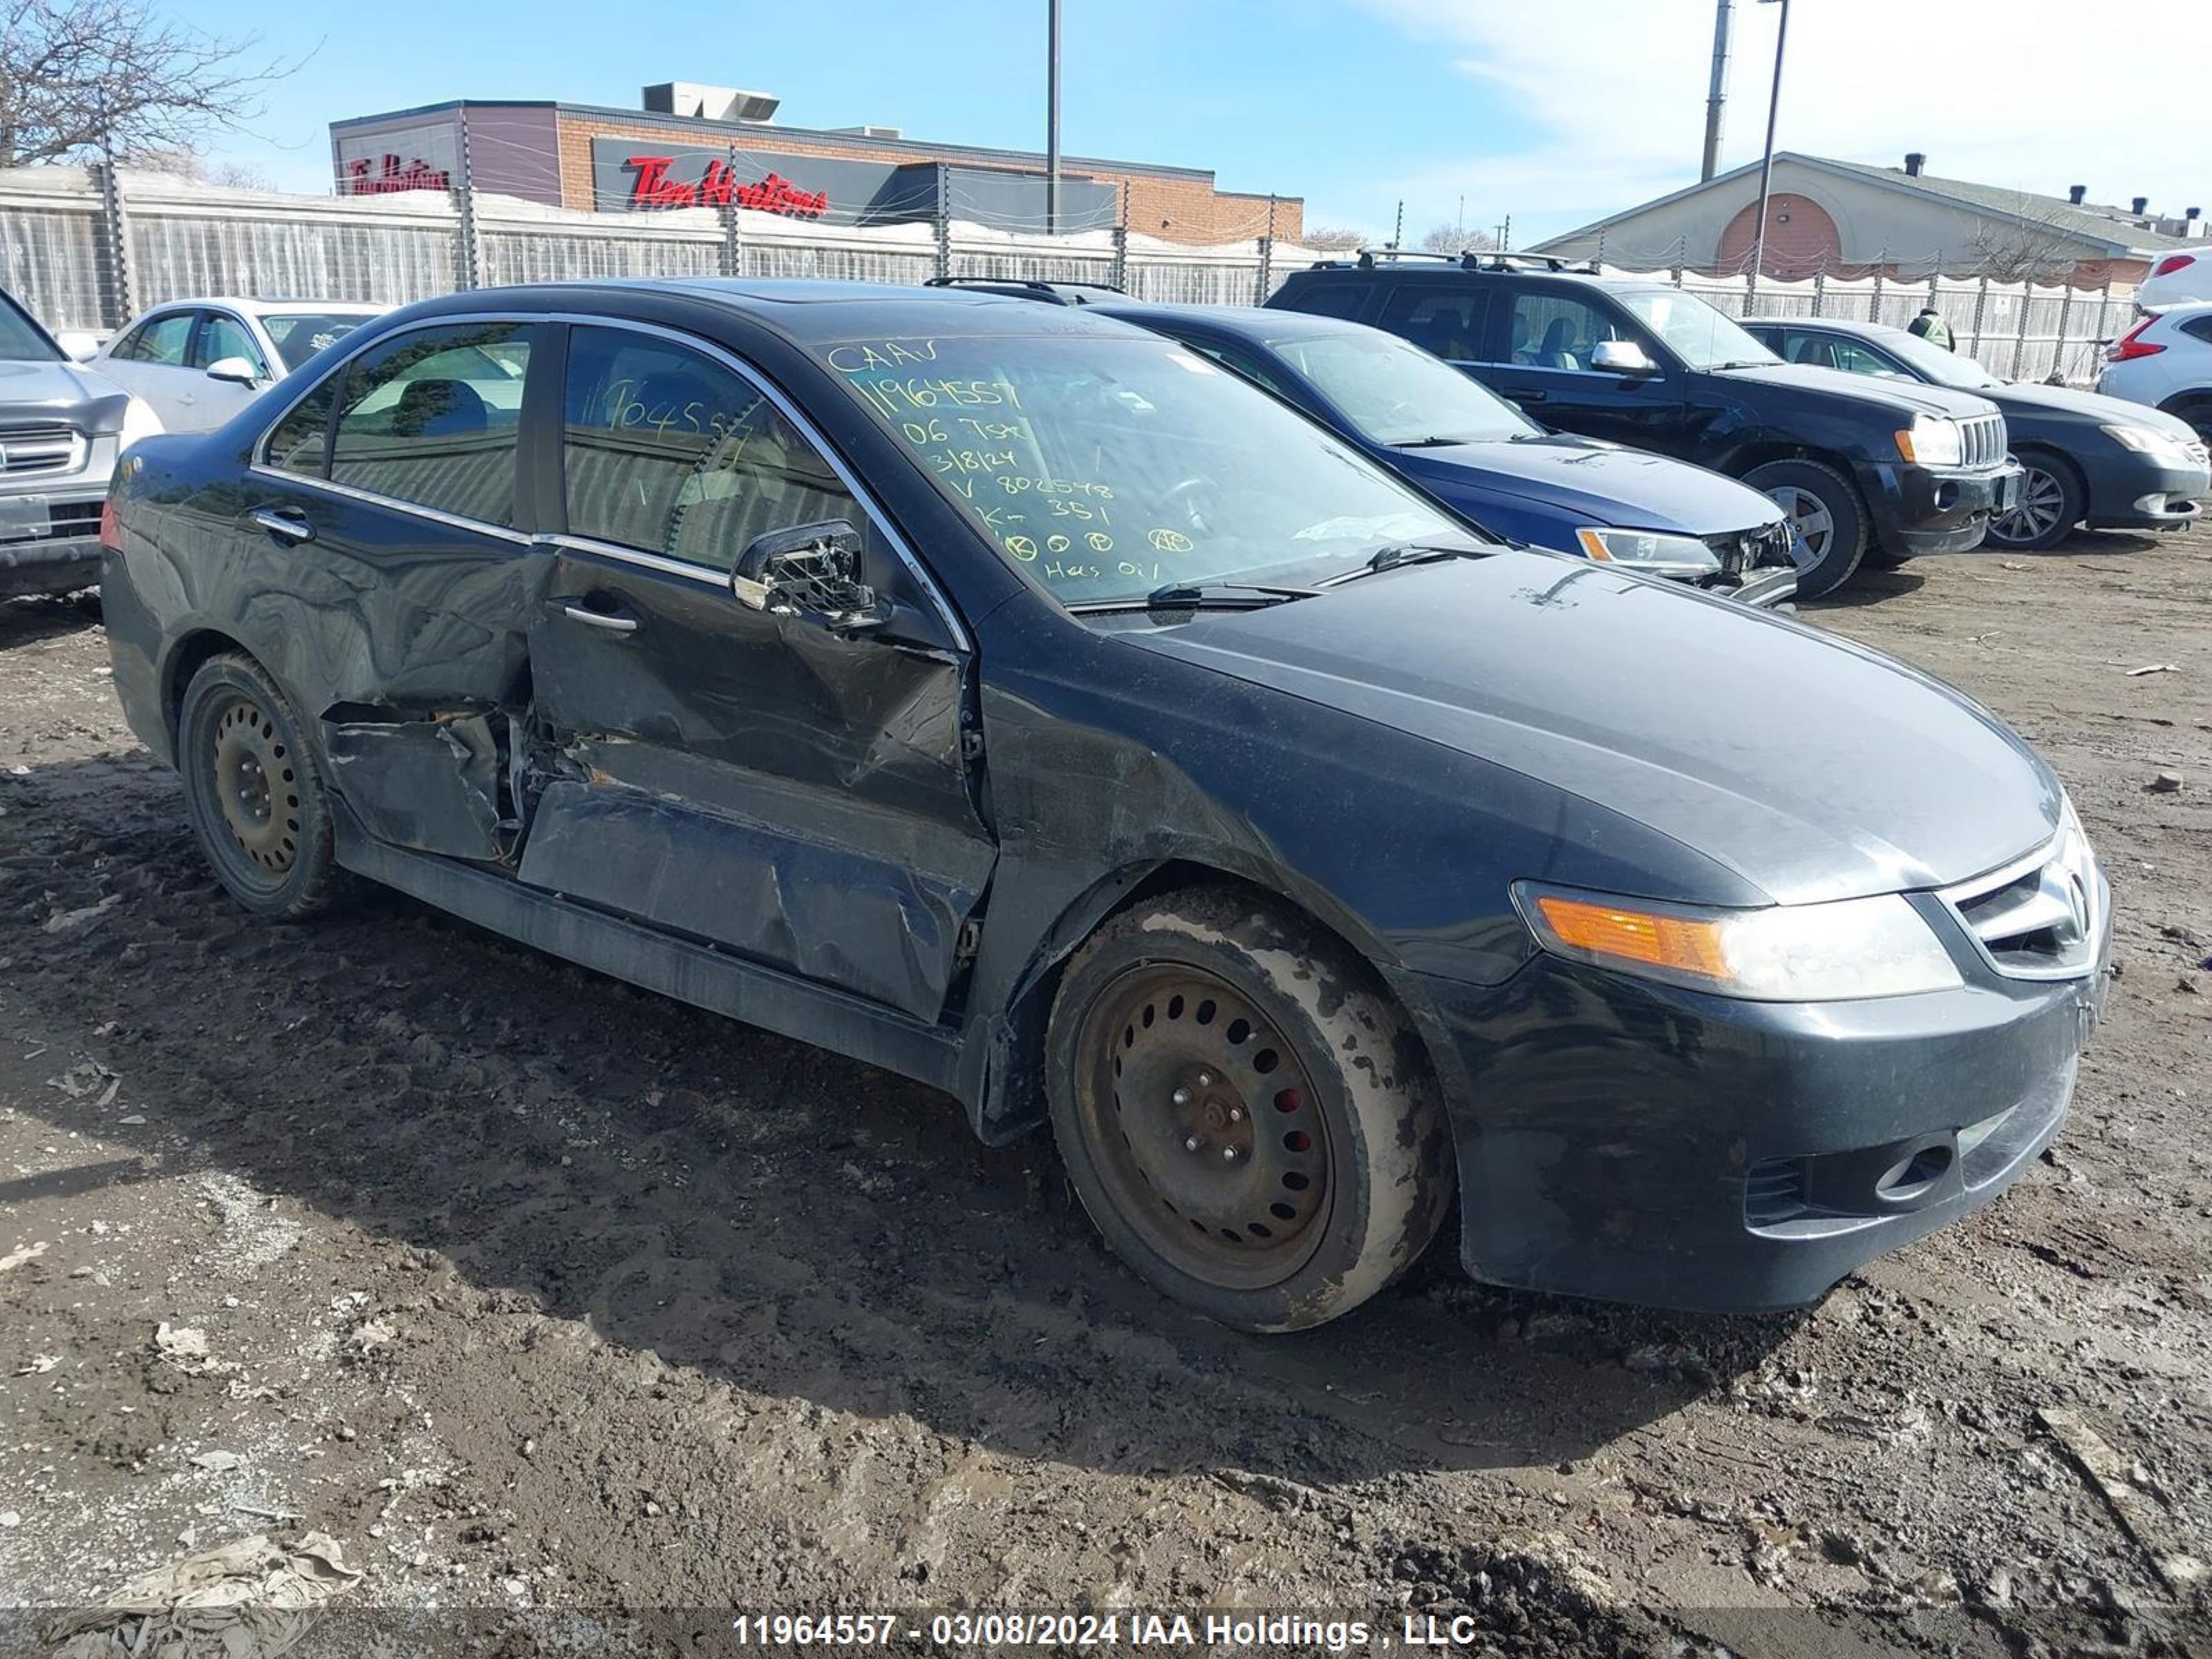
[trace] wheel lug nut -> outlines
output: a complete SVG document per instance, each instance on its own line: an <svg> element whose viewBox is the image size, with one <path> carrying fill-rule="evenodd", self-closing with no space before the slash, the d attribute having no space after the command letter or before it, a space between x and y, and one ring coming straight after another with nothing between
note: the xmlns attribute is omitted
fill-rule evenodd
<svg viewBox="0 0 2212 1659"><path fill-rule="evenodd" d="M1238 1156L1237 1148L1233 1146L1230 1146L1223 1148L1223 1156L1225 1161L1234 1163Z"/></svg>
<svg viewBox="0 0 2212 1659"><path fill-rule="evenodd" d="M1209 1071L1202 1071L1198 1074L1197 1082L1201 1087L1212 1085L1215 1080L1213 1074Z"/></svg>
<svg viewBox="0 0 2212 1659"><path fill-rule="evenodd" d="M1232 1122L1237 1122L1242 1121L1243 1116L1241 1108L1232 1107L1228 1113L1229 1121Z"/></svg>
<svg viewBox="0 0 2212 1659"><path fill-rule="evenodd" d="M1185 1145L1187 1151L1195 1152L1200 1149L1200 1142L1197 1136L1193 1135L1186 1139Z"/></svg>
<svg viewBox="0 0 2212 1659"><path fill-rule="evenodd" d="M1179 1107L1188 1106L1190 1103L1192 1097L1188 1088L1177 1088L1173 1093L1171 1098L1174 1104Z"/></svg>

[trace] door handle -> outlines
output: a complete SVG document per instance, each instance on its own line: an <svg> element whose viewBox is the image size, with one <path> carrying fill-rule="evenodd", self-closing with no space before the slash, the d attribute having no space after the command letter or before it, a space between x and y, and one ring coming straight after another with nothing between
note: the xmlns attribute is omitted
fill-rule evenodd
<svg viewBox="0 0 2212 1659"><path fill-rule="evenodd" d="M1515 388L1507 390L1504 395L1510 400L1522 404L1546 402L1548 395L1544 390L1534 388Z"/></svg>
<svg viewBox="0 0 2212 1659"><path fill-rule="evenodd" d="M636 617L592 611L579 603L563 603L562 614L570 620L609 632L625 635L635 632L639 625Z"/></svg>
<svg viewBox="0 0 2212 1659"><path fill-rule="evenodd" d="M316 533L313 526L297 508L263 507L251 510L246 515L248 522L279 541L290 546L313 541Z"/></svg>

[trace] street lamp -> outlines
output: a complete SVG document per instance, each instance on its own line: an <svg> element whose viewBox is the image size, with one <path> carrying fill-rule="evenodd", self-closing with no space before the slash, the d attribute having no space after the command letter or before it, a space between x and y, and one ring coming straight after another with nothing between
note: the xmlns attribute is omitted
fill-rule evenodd
<svg viewBox="0 0 2212 1659"><path fill-rule="evenodd" d="M1768 219L1778 102L1790 0L1760 0L1760 3L1778 3L1781 8L1762 167L1759 209L1755 231L1754 258L1747 295L1754 294L1763 272L1764 248Z"/></svg>

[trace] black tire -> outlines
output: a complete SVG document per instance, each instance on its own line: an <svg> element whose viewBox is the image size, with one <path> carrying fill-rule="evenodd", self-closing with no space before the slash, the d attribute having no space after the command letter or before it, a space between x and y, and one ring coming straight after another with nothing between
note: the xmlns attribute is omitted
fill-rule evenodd
<svg viewBox="0 0 2212 1659"><path fill-rule="evenodd" d="M2170 413L2191 426L2199 439L2212 447L2212 398L2199 398L2168 405L2163 412Z"/></svg>
<svg viewBox="0 0 2212 1659"><path fill-rule="evenodd" d="M177 763L191 823L204 854L221 883L244 908L264 917L300 920L350 897L356 884L334 860L329 795L289 702L259 664L240 653L212 657L194 674L183 696L178 722Z"/></svg>
<svg viewBox="0 0 2212 1659"><path fill-rule="evenodd" d="M1856 486L1843 471L1826 463L1806 459L1771 462L1746 473L1743 482L1771 497L1800 526L1811 547L1812 559L1799 568L1798 591L1801 597L1816 597L1837 589L1856 572L1869 547L1869 519Z"/></svg>
<svg viewBox="0 0 2212 1659"><path fill-rule="evenodd" d="M1427 1058L1407 1018L1361 959L1308 925L1225 888L1179 891L1110 919L1071 961L1056 997L1047 1041L1048 1083L1055 1138L1081 1203L1113 1249L1155 1288L1206 1316L1250 1332L1282 1332L1318 1325L1364 1303L1422 1255L1447 1212L1453 1189L1453 1158Z"/></svg>
<svg viewBox="0 0 2212 1659"><path fill-rule="evenodd" d="M1988 545L2007 551L2040 551L2058 544L2078 526L2086 514L2086 488L2074 465L2057 455L2031 450L2017 456L2025 471L2016 507L2008 514L1991 515L1985 539Z"/></svg>

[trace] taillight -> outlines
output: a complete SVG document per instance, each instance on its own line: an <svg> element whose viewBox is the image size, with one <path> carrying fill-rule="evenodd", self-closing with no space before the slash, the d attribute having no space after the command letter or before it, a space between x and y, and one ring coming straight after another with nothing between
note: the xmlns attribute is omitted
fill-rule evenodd
<svg viewBox="0 0 2212 1659"><path fill-rule="evenodd" d="M117 514L112 496L103 501L99 523L98 540L101 547L108 551L121 552L121 546Z"/></svg>
<svg viewBox="0 0 2212 1659"><path fill-rule="evenodd" d="M2119 362L2160 354L2166 349L2162 344L2144 342L2139 337L2158 319L2154 317L2146 317L2110 345L2106 354L2108 362Z"/></svg>
<svg viewBox="0 0 2212 1659"><path fill-rule="evenodd" d="M2167 256L2156 264L2149 274L2154 276L2162 276L2185 269L2195 263L2197 256L2191 253L2177 253Z"/></svg>

